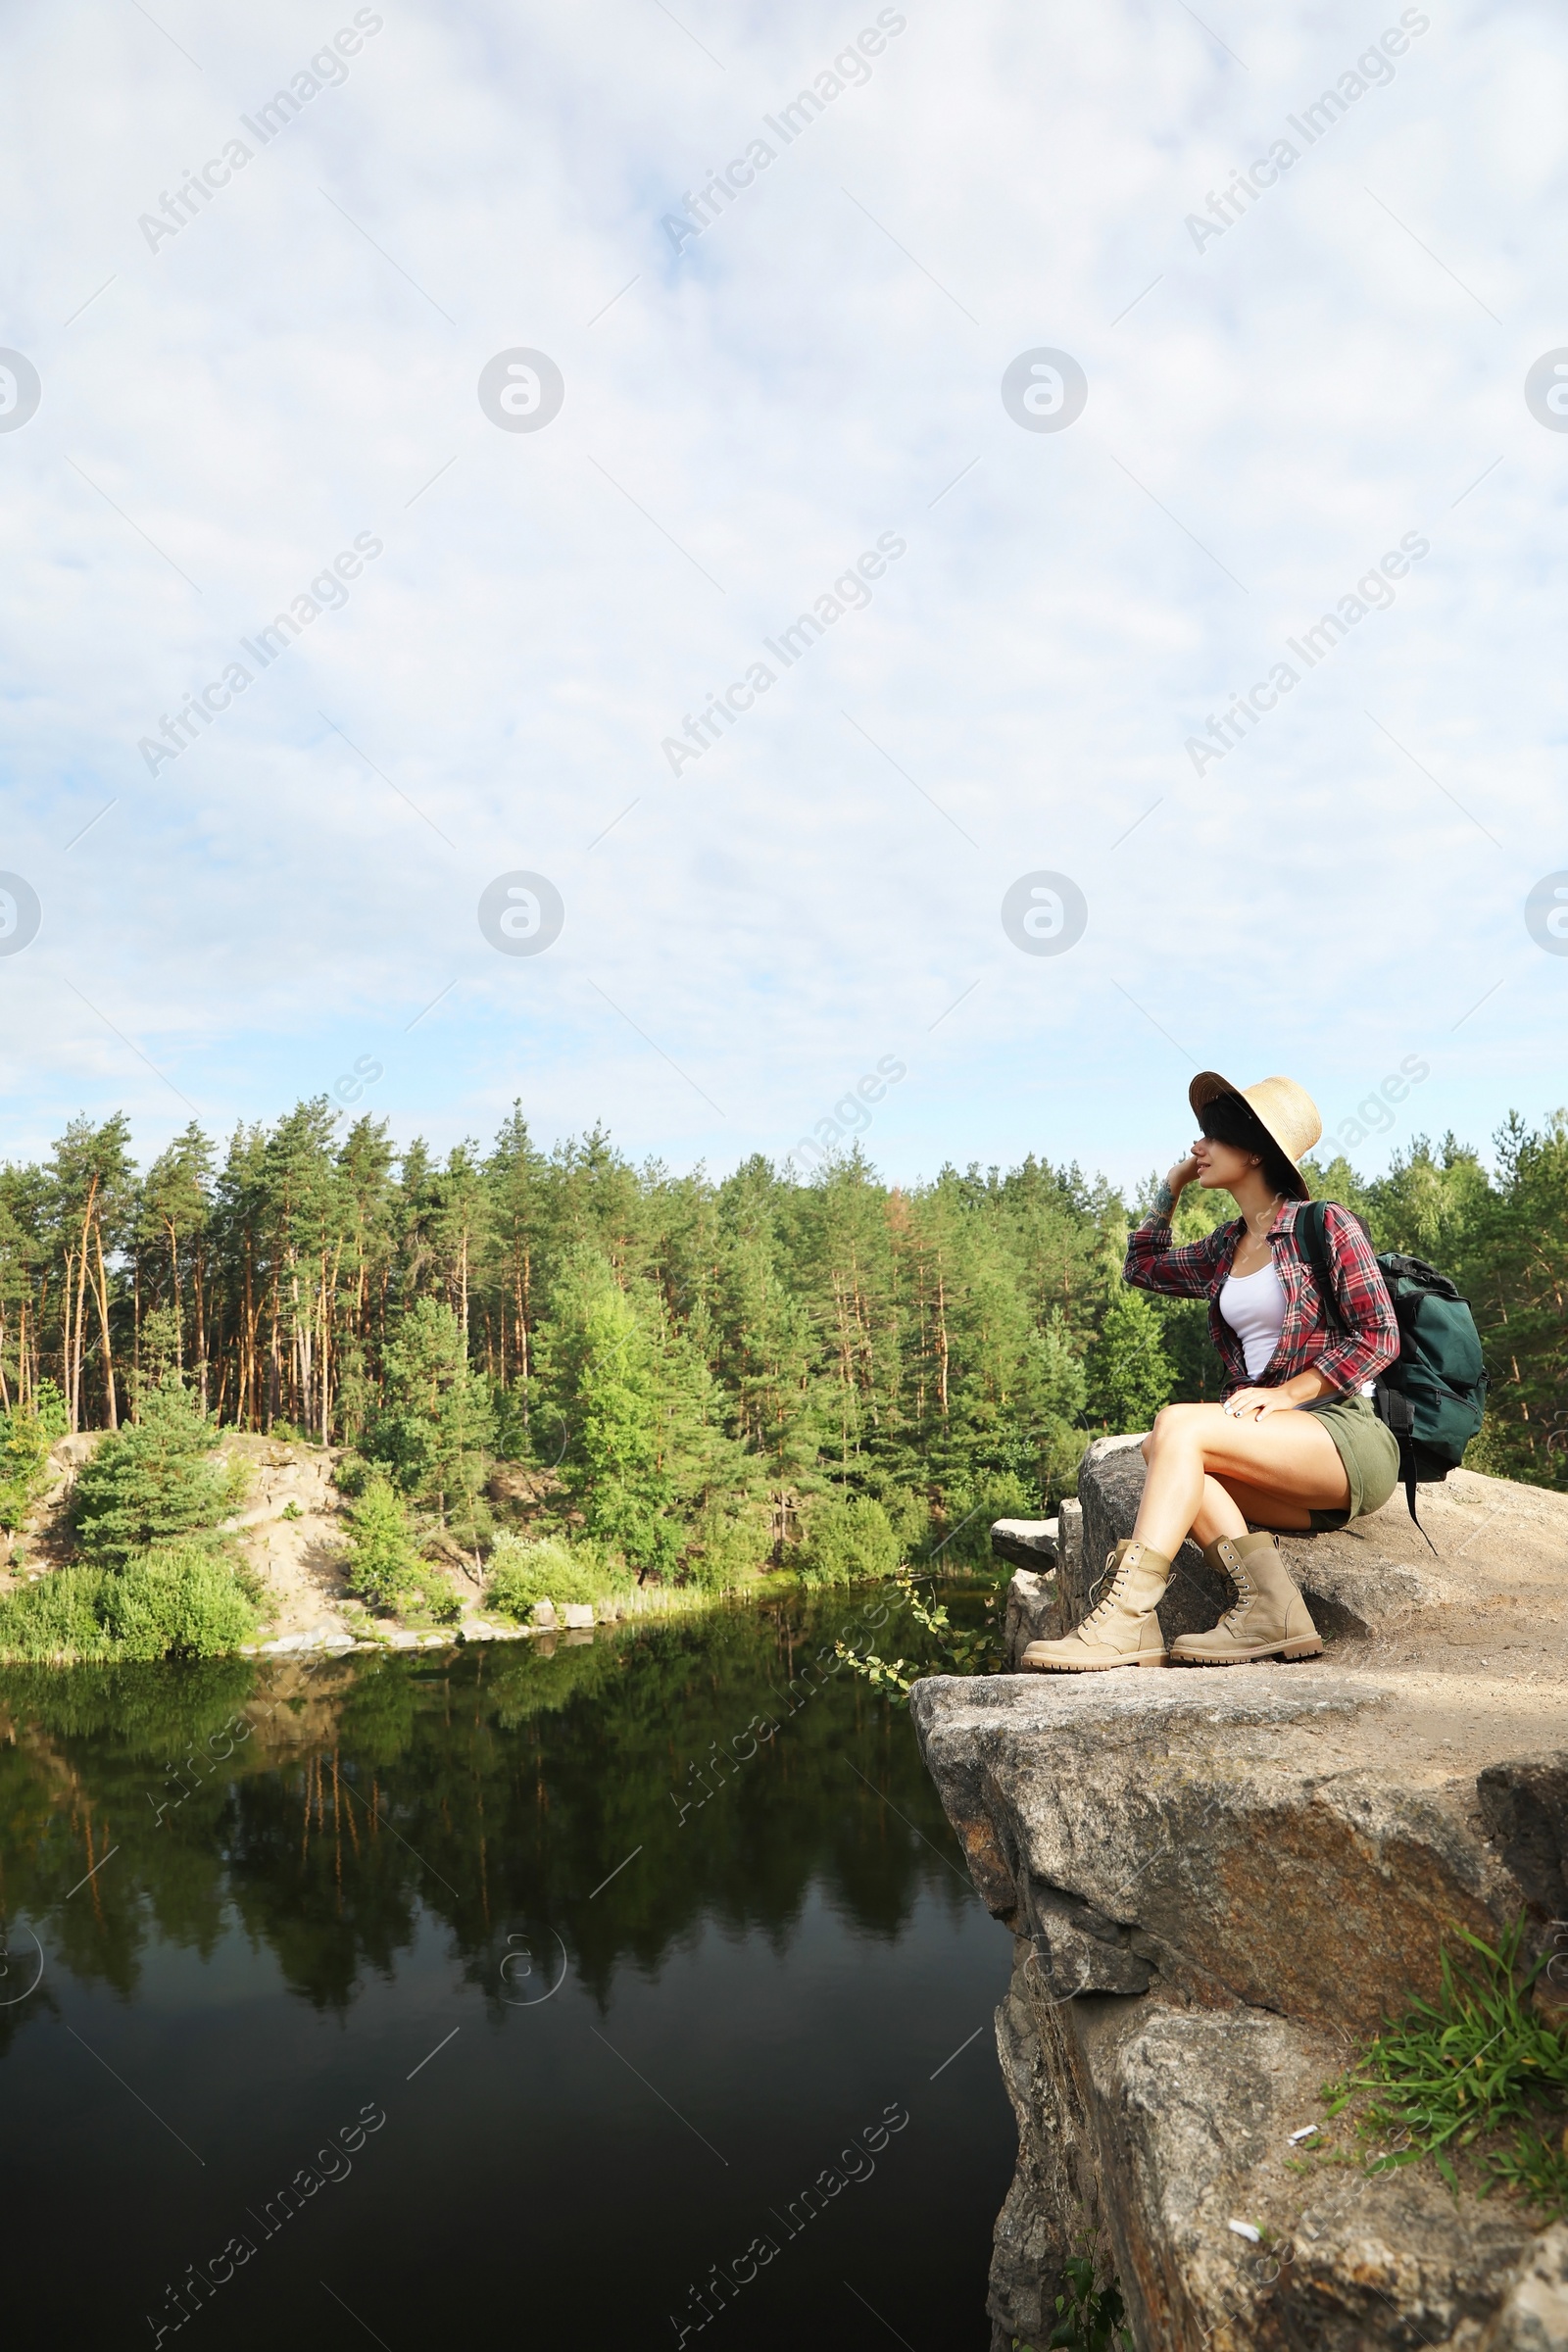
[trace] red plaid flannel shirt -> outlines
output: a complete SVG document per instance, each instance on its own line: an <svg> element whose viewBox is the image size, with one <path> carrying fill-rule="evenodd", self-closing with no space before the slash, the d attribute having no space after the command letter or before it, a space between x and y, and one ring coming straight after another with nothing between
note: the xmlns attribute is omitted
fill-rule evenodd
<svg viewBox="0 0 1568 2352"><path fill-rule="evenodd" d="M1124 1269L1127 1282L1161 1295L1208 1298L1210 1333L1224 1365L1226 1395L1244 1386L1278 1386L1310 1366L1337 1392L1356 1393L1398 1355L1399 1335L1394 1306L1370 1244L1357 1220L1337 1204L1328 1205L1326 1228L1335 1298L1344 1330L1331 1327L1314 1270L1294 1245L1294 1226L1299 1202L1283 1200L1268 1237L1287 1304L1276 1351L1254 1383L1248 1378L1242 1345L1219 1311L1219 1294L1246 1229L1243 1219L1224 1224L1194 1245L1172 1246L1170 1213L1156 1209L1131 1234Z"/></svg>

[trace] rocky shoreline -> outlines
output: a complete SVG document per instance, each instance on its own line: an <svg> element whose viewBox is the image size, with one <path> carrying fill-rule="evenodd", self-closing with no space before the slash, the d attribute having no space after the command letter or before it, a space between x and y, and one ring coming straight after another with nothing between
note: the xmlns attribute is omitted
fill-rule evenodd
<svg viewBox="0 0 1568 2352"><path fill-rule="evenodd" d="M224 1430L214 1452L226 1464L243 1466L249 1480L245 1506L220 1523L218 1532L231 1540L262 1593L260 1633L232 1653L247 1657L338 1656L356 1652L452 1649L456 1644L531 1641L548 1656L558 1644L591 1643L597 1629L644 1617L698 1614L731 1597L693 1587L651 1585L617 1592L595 1603L538 1604L525 1624L486 1609L480 1584L465 1555L452 1545L437 1571L454 1598L452 1622L408 1625L386 1615L374 1616L347 1589L345 1567L348 1498L335 1484L343 1447ZM50 1485L28 1517L24 1537L24 1558L0 1566L0 1593L14 1589L74 1561L68 1507L76 1475L103 1439L102 1431L59 1439L50 1451ZM533 1494L534 1481L511 1464L498 1465L492 1483L498 1503Z"/></svg>
<svg viewBox="0 0 1568 2352"><path fill-rule="evenodd" d="M1450 2194L1429 2160L1374 2178L1327 2132L1322 2087L1411 1995L1437 1992L1441 1950L1461 1926L1493 1941L1522 1916L1528 1952L1568 1947L1568 1497L1462 1472L1418 1497L1434 1557L1396 1501L1348 1531L1286 1544L1328 1647L1312 1661L1195 1671L925 1681L910 1700L920 1745L988 1907L1015 1936L1012 1984L997 2017L999 2056L1019 2123L1019 2169L997 2228L989 2306L997 2350L1046 2343L1067 2256L1093 2248L1100 2277L1119 2277L1138 2352L1429 2345L1446 2352L1562 2352L1568 2345L1568 2229L1502 2195ZM1077 1620L1095 1568L1132 1525L1144 1469L1135 1440L1093 1446L1059 1525L1053 1572L1020 1568L1008 1600L1010 1649ZM1212 1622L1228 1600L1189 1544L1161 1614L1167 1636Z"/></svg>

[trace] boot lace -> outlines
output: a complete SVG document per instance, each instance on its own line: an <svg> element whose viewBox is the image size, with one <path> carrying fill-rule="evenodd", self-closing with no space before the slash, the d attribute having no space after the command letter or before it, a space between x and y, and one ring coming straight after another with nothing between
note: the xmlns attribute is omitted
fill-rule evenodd
<svg viewBox="0 0 1568 2352"><path fill-rule="evenodd" d="M1236 1590L1237 1599L1226 1612L1221 1622L1221 1630L1238 1635L1251 1601L1258 1596L1256 1589L1251 1583L1244 1566L1239 1559L1236 1567L1227 1566L1227 1572Z"/></svg>
<svg viewBox="0 0 1568 2352"><path fill-rule="evenodd" d="M1130 1555L1124 1553L1120 1566L1116 1568L1109 1588L1096 1603L1094 1596L1115 1565L1116 1556L1113 1549L1106 1557L1105 1565L1091 1587L1089 1596L1093 1604L1082 1623L1087 1627L1114 1608L1129 1572Z"/></svg>

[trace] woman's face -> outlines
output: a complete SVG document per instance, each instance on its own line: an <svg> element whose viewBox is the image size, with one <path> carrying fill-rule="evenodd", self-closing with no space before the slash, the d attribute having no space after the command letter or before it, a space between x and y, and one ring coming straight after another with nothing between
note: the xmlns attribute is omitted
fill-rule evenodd
<svg viewBox="0 0 1568 2352"><path fill-rule="evenodd" d="M1258 1155L1237 1147L1200 1136L1192 1145L1192 1155L1197 1165L1199 1186L1205 1189L1231 1189L1261 1164Z"/></svg>

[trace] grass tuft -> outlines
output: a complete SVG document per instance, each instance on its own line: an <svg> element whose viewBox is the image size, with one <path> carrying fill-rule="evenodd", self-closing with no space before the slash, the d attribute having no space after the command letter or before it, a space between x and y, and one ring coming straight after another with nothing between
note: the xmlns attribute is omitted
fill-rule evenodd
<svg viewBox="0 0 1568 2352"><path fill-rule="evenodd" d="M1431 2155L1451 2191L1458 2192L1454 2153L1509 2131L1507 2145L1482 2149L1483 2194L1500 2183L1527 2197L1550 2216L1568 2215L1568 2154L1561 2116L1568 2103L1568 2036L1540 2011L1531 1996L1549 1955L1523 1969L1519 1956L1526 1924L1523 1918L1506 1932L1495 1948L1464 1929L1457 1932L1472 1957L1461 1961L1444 1950L1438 2000L1413 1999L1403 2019L1390 2025L1341 2080L1324 2087L1331 2116L1363 2099L1357 2126L1362 2135L1401 2142L1367 2160L1368 2174L1389 2172Z"/></svg>

